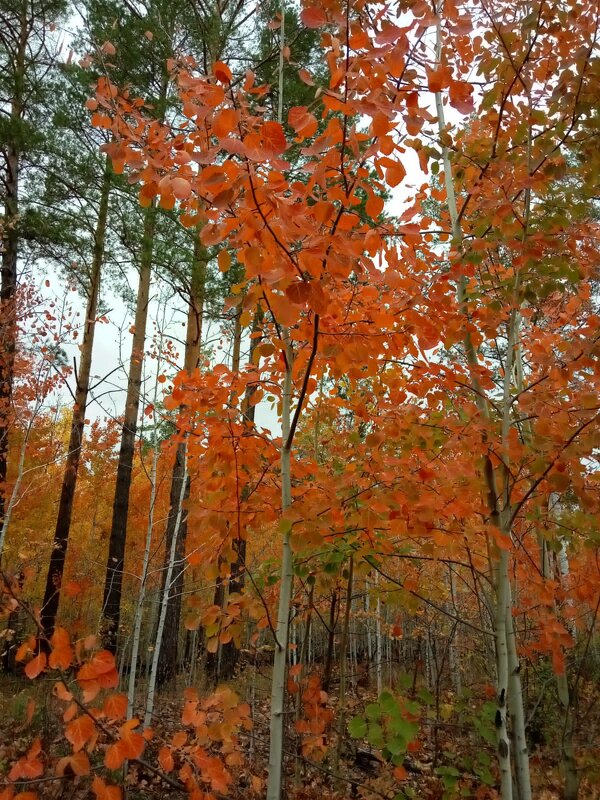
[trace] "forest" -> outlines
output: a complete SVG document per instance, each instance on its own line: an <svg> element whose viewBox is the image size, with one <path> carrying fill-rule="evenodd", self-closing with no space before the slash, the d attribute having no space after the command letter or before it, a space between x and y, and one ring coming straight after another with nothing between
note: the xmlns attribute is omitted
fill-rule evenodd
<svg viewBox="0 0 600 800"><path fill-rule="evenodd" d="M588 800L600 795L600 0L20 0L0 0L0 800L227 800L454 800Z"/></svg>

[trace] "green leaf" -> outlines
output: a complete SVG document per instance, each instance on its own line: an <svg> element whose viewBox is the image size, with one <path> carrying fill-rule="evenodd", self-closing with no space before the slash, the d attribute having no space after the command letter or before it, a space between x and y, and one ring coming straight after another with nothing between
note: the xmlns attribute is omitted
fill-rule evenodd
<svg viewBox="0 0 600 800"><path fill-rule="evenodd" d="M383 691L379 698L379 702L381 709L382 713L391 714L398 707L397 702L395 698L390 691Z"/></svg>
<svg viewBox="0 0 600 800"><path fill-rule="evenodd" d="M359 716L355 716L349 723L348 728L350 735L354 738L364 738L367 732L367 723L365 719Z"/></svg>
<svg viewBox="0 0 600 800"><path fill-rule="evenodd" d="M395 717L390 720L389 727L390 732L395 735L401 737L407 741L409 741L414 737L418 730L418 726L402 717Z"/></svg>
<svg viewBox="0 0 600 800"><path fill-rule="evenodd" d="M383 731L381 727L378 723L373 723L368 726L367 737L367 741L374 747L381 749L384 745L384 740Z"/></svg>
<svg viewBox="0 0 600 800"><path fill-rule="evenodd" d="M365 708L365 714L369 720L374 720L378 719L381 715L381 709L379 704L373 703L369 703Z"/></svg>
<svg viewBox="0 0 600 800"><path fill-rule="evenodd" d="M405 753L406 749L407 742L403 737L399 736L394 736L386 742L386 747L393 756L397 756L401 754Z"/></svg>

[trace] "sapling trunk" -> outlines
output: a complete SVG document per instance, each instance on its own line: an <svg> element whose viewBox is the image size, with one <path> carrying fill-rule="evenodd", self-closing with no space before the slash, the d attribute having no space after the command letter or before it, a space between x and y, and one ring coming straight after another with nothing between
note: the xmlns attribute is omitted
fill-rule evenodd
<svg viewBox="0 0 600 800"><path fill-rule="evenodd" d="M156 433L157 419L156 409L158 398L158 381L155 381L153 404L155 409L153 415L153 454L150 481L151 488L150 497L150 503L143 559L140 580L140 585L134 618L128 689L127 719L132 719L135 699L138 660L143 619L143 611L146 594L146 590L153 535L154 517L157 489L157 472L160 449L158 445ZM160 359L157 365L157 376L160 370Z"/></svg>
<svg viewBox="0 0 600 800"><path fill-rule="evenodd" d="M167 569L166 578L161 600L160 611L149 681L145 710L144 727L150 727L152 722L160 652L165 624L170 593L172 588L177 546L178 530L181 520L187 474L187 468L181 486L181 494L178 508L179 508L175 532L172 541L169 564ZM187 456L187 447L183 455Z"/></svg>
<svg viewBox="0 0 600 800"><path fill-rule="evenodd" d="M353 577L354 559L350 555L348 571L346 594L346 604L340 644L339 661L339 670L340 680L338 710L339 711L338 730L338 736L334 761L334 773L340 778L339 768L342 746L345 738L346 718L346 699L347 667L346 658L347 654L350 624L353 586Z"/></svg>
<svg viewBox="0 0 600 800"><path fill-rule="evenodd" d="M267 800L280 800L281 796L283 761L284 717L286 672L289 631L289 618L293 579L293 557L291 547L291 529L284 525L282 540L281 580L277 618L275 651L272 678L269 765L269 774L267 788ZM282 398L282 437L281 460L281 506L283 515L291 504L291 456L289 439L291 415L292 387L292 349L286 336L286 364L284 376Z"/></svg>

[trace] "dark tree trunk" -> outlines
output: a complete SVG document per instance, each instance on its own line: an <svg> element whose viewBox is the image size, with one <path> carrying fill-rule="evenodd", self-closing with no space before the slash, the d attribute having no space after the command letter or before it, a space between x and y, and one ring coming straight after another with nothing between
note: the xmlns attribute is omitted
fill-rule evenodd
<svg viewBox="0 0 600 800"><path fill-rule="evenodd" d="M324 669L323 686L324 691L329 691L332 675L334 648L335 634L337 622L338 589L336 588L332 593L331 597L330 608L328 634L328 642L327 651Z"/></svg>
<svg viewBox="0 0 600 800"><path fill-rule="evenodd" d="M3 228L0 232L0 248L2 252L0 291L0 531L4 521L6 502L6 487L8 472L9 435L14 374L14 365L17 335L16 314L17 286L17 270L19 239L18 230L20 169L21 161L20 130L24 111L24 99L25 63L29 31L29 21L27 17L27 5L23 3L19 21L19 27L15 37L13 93L10 103L10 130L14 132L14 139L4 144L4 190L3 195L4 213Z"/></svg>
<svg viewBox="0 0 600 800"><path fill-rule="evenodd" d="M151 271L157 210L155 205L151 205L146 212L145 217L134 328L130 361L125 412L122 430L106 570L102 614L102 633L105 647L114 654L117 650L120 621L122 587L130 493L139 408L146 325L151 281Z"/></svg>
<svg viewBox="0 0 600 800"><path fill-rule="evenodd" d="M81 358L76 381L75 401L72 416L69 443L62 484L57 518L40 619L45 638L49 639L54 631L60 598L60 591L65 564L81 453L90 380L94 338L98 305L108 212L108 206L112 172L107 161L103 179L98 216L94 238L94 246L84 331L81 349Z"/></svg>

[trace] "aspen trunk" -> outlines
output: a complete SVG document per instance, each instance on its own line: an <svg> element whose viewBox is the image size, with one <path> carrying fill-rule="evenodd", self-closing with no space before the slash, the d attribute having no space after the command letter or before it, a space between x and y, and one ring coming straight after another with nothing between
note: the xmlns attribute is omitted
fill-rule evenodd
<svg viewBox="0 0 600 800"><path fill-rule="evenodd" d="M174 535L172 539L170 557L166 575L166 579L161 601L159 618L156 639L151 668L145 708L144 727L151 728L157 681L158 665L167 612L169 597L173 583L173 573L175 568L178 531L182 516L183 503L187 474L185 470L181 486L181 493L178 508L179 508ZM187 448L184 450L184 465L186 462Z"/></svg>
<svg viewBox="0 0 600 800"><path fill-rule="evenodd" d="M267 800L280 800L282 786L284 728L284 715L290 604L292 594L293 572L293 558L290 541L291 531L287 526L283 531L280 592L277 618L275 651L272 678L269 765L269 772L267 788ZM291 455L289 442L292 393L292 348L286 335L286 366L283 385L282 400L281 494L282 515L291 506Z"/></svg>
<svg viewBox="0 0 600 800"><path fill-rule="evenodd" d="M572 700L565 664L565 672L556 675L556 685L561 714L561 734L560 738L561 768L564 780L563 800L577 800L579 793L580 780L578 772L573 741L574 733L574 722L572 708ZM561 549L557 557L559 571L561 579L568 575L569 568L568 557L564 540L561 543ZM555 515L559 501L559 496L555 492L549 497L548 512L551 517ZM543 576L546 580L550 578L549 560L547 556L542 562ZM547 549L541 552L547 554ZM541 538L545 545L545 540Z"/></svg>
<svg viewBox="0 0 600 800"><path fill-rule="evenodd" d="M90 276L89 292L82 343L79 369L76 375L75 402L73 408L69 441L61 489L58 512L45 588L40 620L46 638L50 638L54 630L60 599L60 593L66 558L81 455L89 390L94 340L104 253L109 200L112 178L112 170L107 159L104 171L96 229L94 235L93 257Z"/></svg>
<svg viewBox="0 0 600 800"><path fill-rule="evenodd" d="M509 738L507 726L507 704L509 689L509 662L508 647L507 618L510 613L509 592L508 554L507 550L501 550L496 573L496 591L497 595L495 625L497 689L497 706L495 722L497 737L498 760L500 772L501 794L502 800L512 800L513 794Z"/></svg>
<svg viewBox="0 0 600 800"><path fill-rule="evenodd" d="M153 442L153 451L152 466L150 474L151 491L150 496L150 505L143 560L140 578L140 586L135 610L132 640L132 647L128 685L128 691L127 720L132 719L135 700L138 661L144 612L144 604L146 596L146 588L152 547L155 509L157 489L157 472L160 449L157 442L156 429L157 422L156 407L158 399L158 381L156 381L154 389ZM157 378L161 367L160 356L157 366Z"/></svg>
<svg viewBox="0 0 600 800"><path fill-rule="evenodd" d="M339 663L340 685L339 690L339 707L338 738L335 753L333 772L339 778L341 778L339 767L343 742L345 738L346 718L346 689L347 667L346 660L348 645L352 602L353 582L353 574L354 560L351 555L349 562L346 595L346 605L343 624L340 644Z"/></svg>
<svg viewBox="0 0 600 800"><path fill-rule="evenodd" d="M519 712L523 704L520 676L517 670L518 660L512 624L510 636L507 630L507 620L509 613L512 620L509 573L509 553L504 548L499 553L495 570L495 582L496 602L494 626L498 696L496 721L502 800L512 800L513 794L510 751L506 726L506 709L509 702L514 713L513 728L515 739L518 743L516 772L519 800L531 800L528 754L526 744L524 715ZM499 500L494 469L488 455L484 464L485 480L489 499L490 521L500 529L505 539L510 543L512 535L509 484L509 474L506 470L503 500L503 508L499 508ZM518 344L518 313L516 308L511 315L508 333L508 344L505 369L502 429L502 443L506 444L512 422L511 417L510 385L512 378L514 351ZM462 238L452 174L452 167L447 146L443 144L442 151L447 202L452 228L453 237L458 244ZM484 419L489 419L488 402L476 376L476 370L479 364L478 357L469 332L465 333L464 346L467 362L472 371L471 383L475 392L478 409ZM441 95L438 91L435 95L438 124L441 143L445 134L445 118ZM465 281L461 278L458 282L457 295L459 305L466 315ZM441 24L438 18L437 29L436 56L441 61ZM513 676L509 675L510 663L514 663ZM515 287L515 297L519 291Z"/></svg>
<svg viewBox="0 0 600 800"><path fill-rule="evenodd" d="M121 600L129 505L139 408L144 348L151 279L153 251L157 211L154 204L146 210L145 217L134 327L128 379L124 419L122 429L114 499L112 521L107 560L102 613L102 633L105 646L111 653L116 653L117 649L121 610Z"/></svg>
<svg viewBox="0 0 600 800"><path fill-rule="evenodd" d="M377 572L375 576L375 581L377 588L376 613L376 675L377 693L379 697L383 690L383 675L382 652L382 639L381 616L381 599L378 587L379 581L379 575Z"/></svg>

